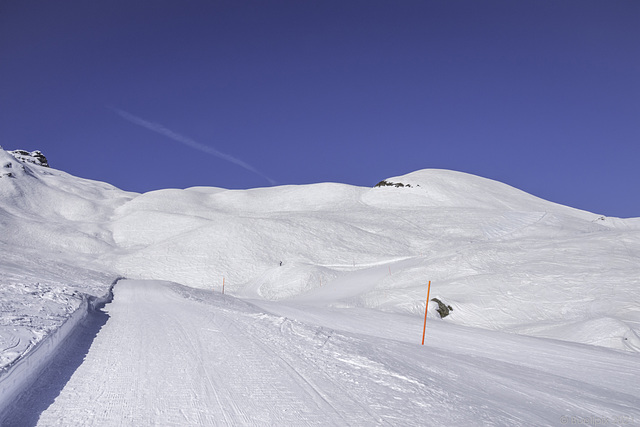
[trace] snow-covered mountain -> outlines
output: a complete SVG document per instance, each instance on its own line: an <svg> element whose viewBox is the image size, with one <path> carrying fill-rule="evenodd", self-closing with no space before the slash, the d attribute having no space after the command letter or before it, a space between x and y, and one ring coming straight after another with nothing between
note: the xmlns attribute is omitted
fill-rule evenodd
<svg viewBox="0 0 640 427"><path fill-rule="evenodd" d="M424 170L384 180L404 185L365 188L333 183L238 190L205 187L160 190L142 194L124 192L108 184L74 177L64 172L31 164L22 157L0 150L0 163L3 173L0 183L0 220L4 230L0 243L5 248L1 266L6 285L56 282L81 292L96 293L107 276L168 280L203 289L221 290L224 278L226 291L237 296L275 300L310 297L319 298L336 305L377 308L387 311L420 315L424 309L425 284L432 280L434 295L455 308L447 321L467 325L561 338L624 349L637 342L632 326L640 320L640 268L640 220L609 218L548 202L501 183L468 174L444 170ZM349 284L361 275L372 276L356 287Z"/></svg>
<svg viewBox="0 0 640 427"><path fill-rule="evenodd" d="M0 150L0 304L0 365L9 366L67 318L81 304L83 295L103 296L117 277L171 281L191 287L222 292L248 300L272 312L313 322L314 310L328 310L341 322L330 326L352 331L348 313L363 310L420 321L424 315L427 284L431 280L431 295L452 308L448 317L438 320L435 301L429 304L429 317L446 324L577 342L631 352L640 352L640 219L610 218L548 202L502 183L464 173L430 169L384 179L379 186L366 188L334 183L236 190L208 187L163 190L140 194L122 191L108 184L79 178L27 159L24 154Z"/></svg>

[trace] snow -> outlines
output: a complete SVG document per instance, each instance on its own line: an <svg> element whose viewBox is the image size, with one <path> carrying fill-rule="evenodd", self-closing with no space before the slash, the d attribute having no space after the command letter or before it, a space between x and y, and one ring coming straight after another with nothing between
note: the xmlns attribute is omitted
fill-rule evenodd
<svg viewBox="0 0 640 427"><path fill-rule="evenodd" d="M114 288L114 300L104 308L109 317L84 359L54 400L38 418L38 425L114 425L121 421L128 425L404 425L442 424L447 425L557 425L563 415L593 413L612 418L620 414L639 417L636 383L628 381L640 374L636 356L585 346L536 339L431 322L426 347L419 346L410 332L420 333L411 318L377 313L364 309L357 314L368 326L359 331L346 332L273 314L228 296L160 281L122 281ZM57 383L54 372L30 391L29 401L37 401L41 389ZM23 417L28 408L21 407L10 421ZM571 362L581 360L579 368Z"/></svg>
<svg viewBox="0 0 640 427"><path fill-rule="evenodd" d="M335 183L236 190L207 187L159 190L139 195L21 160L0 149L0 305L0 415L8 426L26 419L30 425L385 425L557 425L590 417L638 423L640 364L640 219L609 218L542 200L505 184L458 172L431 169L385 179L405 186L365 188ZM454 309L448 317L440 320L431 301L425 346L420 345L428 280L432 294ZM88 301L108 298L112 284L120 275L130 278L114 286L115 299L101 312L93 312Z"/></svg>

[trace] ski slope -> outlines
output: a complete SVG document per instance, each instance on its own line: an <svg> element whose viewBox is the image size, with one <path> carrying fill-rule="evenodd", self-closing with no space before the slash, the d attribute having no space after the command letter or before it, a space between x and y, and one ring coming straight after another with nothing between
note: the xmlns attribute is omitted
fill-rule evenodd
<svg viewBox="0 0 640 427"><path fill-rule="evenodd" d="M347 317L336 320L331 315L318 313L314 323L274 314L231 297L160 281L119 281L114 290L114 300L103 309L109 317L97 334L83 361L37 421L40 426L190 425L514 425L559 425L565 416L583 417L590 413L613 419L624 414L631 419L640 420L640 392L632 380L640 375L638 358L593 347L490 332L474 331L432 319L425 347L417 343L421 325L410 317L364 311L359 312L364 328L347 321L349 332L338 327ZM54 368L30 392L21 409L5 421L9 424L28 417L30 408L39 404L40 388L51 388L57 380Z"/></svg>
<svg viewBox="0 0 640 427"><path fill-rule="evenodd" d="M335 183L236 190L207 187L161 190L143 194L126 192L104 183L78 178L0 149L0 419L4 425L431 425L431 421L446 425L557 425L562 419L584 424L588 416L637 424L640 342L640 219L609 218L545 201L502 183L454 171L424 170L384 180L392 185L364 188ZM420 346L428 280L432 282L431 294L454 309L446 319L438 319L435 303L430 302L426 345ZM108 300L112 283L125 276L113 289L116 298L101 311L87 310L95 301Z"/></svg>

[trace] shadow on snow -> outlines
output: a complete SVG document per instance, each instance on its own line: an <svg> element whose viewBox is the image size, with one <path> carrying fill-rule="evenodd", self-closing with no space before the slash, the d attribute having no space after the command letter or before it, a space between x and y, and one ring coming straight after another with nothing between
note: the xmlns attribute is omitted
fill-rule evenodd
<svg viewBox="0 0 640 427"><path fill-rule="evenodd" d="M34 384L19 397L0 424L4 427L21 426L36 426L40 416L54 401L61 392L77 368L83 363L95 337L108 320L109 315L101 310L90 310L85 320L62 342L59 350Z"/></svg>

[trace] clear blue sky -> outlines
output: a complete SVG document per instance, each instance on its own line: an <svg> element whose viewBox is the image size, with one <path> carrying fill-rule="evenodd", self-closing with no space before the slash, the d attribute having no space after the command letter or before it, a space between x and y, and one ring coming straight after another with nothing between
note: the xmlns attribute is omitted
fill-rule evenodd
<svg viewBox="0 0 640 427"><path fill-rule="evenodd" d="M0 144L6 149L42 150L54 167L82 177L105 181L126 190L142 192L162 188L182 188L198 185L243 188L331 181L371 187L384 178L426 168L453 169L499 180L548 200L610 216L640 217L640 0L569 0L313 1L131 1L109 0L29 1L0 1Z"/></svg>

